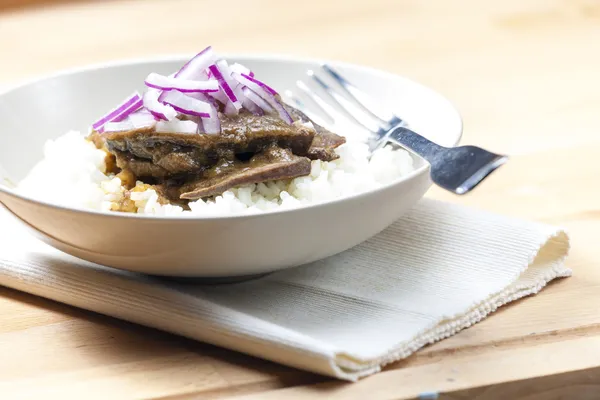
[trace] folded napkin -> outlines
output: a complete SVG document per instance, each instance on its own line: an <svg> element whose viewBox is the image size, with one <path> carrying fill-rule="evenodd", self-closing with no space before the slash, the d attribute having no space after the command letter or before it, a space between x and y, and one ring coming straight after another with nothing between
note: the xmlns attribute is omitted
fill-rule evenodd
<svg viewBox="0 0 600 400"><path fill-rule="evenodd" d="M571 271L563 265L569 246L566 232L553 227L517 220L430 200L423 200L404 217L378 236L346 252L312 264L275 273L253 281L216 286L180 283L119 271L89 263L64 254L32 238L6 212L0 219L0 284L68 304L221 346L298 368L347 380L354 380L379 371L383 365L408 356L423 346L447 337L479 321L504 304L537 292L554 278L570 276Z"/></svg>

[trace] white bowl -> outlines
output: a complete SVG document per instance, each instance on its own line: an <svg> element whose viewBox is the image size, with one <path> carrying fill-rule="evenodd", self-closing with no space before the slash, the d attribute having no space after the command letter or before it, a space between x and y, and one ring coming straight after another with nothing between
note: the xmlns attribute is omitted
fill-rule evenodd
<svg viewBox="0 0 600 400"><path fill-rule="evenodd" d="M0 182L0 202L32 229L43 241L71 255L103 265L149 274L186 277L232 277L259 274L304 264L336 254L361 243L384 229L400 217L423 196L431 184L428 165L418 158L415 171L390 185L352 197L292 210L245 216L182 218L103 213L70 209L18 194L5 182ZM135 89L142 90L143 79L150 72L169 74L186 62L187 56L119 62L68 71L20 85L0 95L0 175L19 182L41 158L45 140L59 136L72 129L86 131L91 122ZM462 126L459 114L447 100L432 90L400 76L360 66L330 62L358 86L396 111L418 132L441 145L454 146L460 141ZM322 61L270 56L224 55L229 60L234 60L249 67L280 91L293 87L296 80L303 77L307 69L317 69Z"/></svg>

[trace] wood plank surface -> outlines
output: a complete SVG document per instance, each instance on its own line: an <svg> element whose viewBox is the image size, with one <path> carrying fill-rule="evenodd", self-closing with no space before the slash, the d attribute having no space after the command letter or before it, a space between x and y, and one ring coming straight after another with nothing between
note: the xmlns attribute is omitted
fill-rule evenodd
<svg viewBox="0 0 600 400"><path fill-rule="evenodd" d="M9 10L13 11L16 10L22 10L31 8L36 7L38 8L43 7L52 7L69 3L85 2L91 0L0 0L0 13Z"/></svg>
<svg viewBox="0 0 600 400"><path fill-rule="evenodd" d="M554 283L540 294L505 307L486 320L356 384L343 383L65 306L0 287L0 399L212 399L237 397L251 399L411 399L439 394L440 399L597 399L600 392L600 208L600 78L600 3L596 0L465 0L458 2L435 0L306 1L295 3L268 0L215 2L204 0L118 0L107 2L76 3L0 12L0 86L64 68L116 59L175 53L191 53L210 43L223 52L273 52L334 59L364 64L402 74L435 88L454 102L465 119L464 143L473 143L512 155L512 160L472 194L458 198L434 188L427 196L567 227L574 243L568 265L574 269L574 277Z"/></svg>

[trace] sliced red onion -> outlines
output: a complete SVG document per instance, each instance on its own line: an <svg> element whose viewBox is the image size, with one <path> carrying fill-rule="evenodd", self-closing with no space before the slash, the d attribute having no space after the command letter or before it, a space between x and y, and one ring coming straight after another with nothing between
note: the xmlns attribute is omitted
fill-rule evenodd
<svg viewBox="0 0 600 400"><path fill-rule="evenodd" d="M255 103L246 97L243 90L245 87L234 79L231 78L230 86L236 95L241 101L243 107L255 115L264 115L264 110L262 109ZM227 102L226 106L224 111L226 115L235 115L239 112L233 106L231 102ZM273 109L269 106L263 101L271 110Z"/></svg>
<svg viewBox="0 0 600 400"><path fill-rule="evenodd" d="M279 94L272 88L263 82L256 79L249 75L241 73L240 75L250 80L256 84L262 87L272 94L275 95Z"/></svg>
<svg viewBox="0 0 600 400"><path fill-rule="evenodd" d="M186 93L187 96L201 101L209 103L215 107L218 107L218 104L216 100L211 95L219 92L204 93L196 92L195 92L193 93Z"/></svg>
<svg viewBox="0 0 600 400"><path fill-rule="evenodd" d="M252 114L256 115L261 116L265 114L265 111L259 106L250 99L245 97L242 101L243 107L252 113Z"/></svg>
<svg viewBox="0 0 600 400"><path fill-rule="evenodd" d="M257 94L269 103L269 105L277 111L281 119L289 124L293 124L293 120L289 114L285 109L282 104L278 101L274 94L272 93L264 87L256 83L253 79L248 76L244 74L233 73L233 76L242 84L246 86Z"/></svg>
<svg viewBox="0 0 600 400"><path fill-rule="evenodd" d="M143 108L129 115L127 121L131 122L135 129L154 126L157 122L155 117L147 109Z"/></svg>
<svg viewBox="0 0 600 400"><path fill-rule="evenodd" d="M156 127L156 132L179 133L187 133L194 134L198 132L198 125L196 122L189 120L183 120L175 119L171 121L161 121L157 122Z"/></svg>
<svg viewBox="0 0 600 400"><path fill-rule="evenodd" d="M158 119L170 121L176 118L177 112L169 105L164 104L158 100L161 95L161 91L154 89L148 89L143 98L144 105L148 110L154 116Z"/></svg>
<svg viewBox="0 0 600 400"><path fill-rule="evenodd" d="M212 107L210 104L186 95L176 90L170 90L164 96L164 102L172 106L176 110L183 114L207 118L210 118L210 108Z"/></svg>
<svg viewBox="0 0 600 400"><path fill-rule="evenodd" d="M256 115L262 115L265 113L258 106L244 96L242 89L244 87L232 77L233 70L225 60L219 60L217 64L225 79L231 88L235 95L240 101L243 108L245 108L252 113ZM225 106L224 113L229 116L236 115L239 111L232 102L228 101ZM238 70L241 70L245 72L250 72L249 70L240 64L234 64Z"/></svg>
<svg viewBox="0 0 600 400"><path fill-rule="evenodd" d="M209 93L209 95L223 104L227 104L229 101L228 97L225 94L222 90L217 91L219 92L213 92Z"/></svg>
<svg viewBox="0 0 600 400"><path fill-rule="evenodd" d="M223 75L220 69L217 65L214 64L208 67L211 72L213 76L219 83L219 85L229 100L233 103L234 107L238 110L242 108L242 104L233 91Z"/></svg>
<svg viewBox="0 0 600 400"><path fill-rule="evenodd" d="M240 101L242 107L244 107L244 95L242 91L242 85L238 82L232 77L232 72L226 60L218 60L217 65L223 74L224 78L227 82L231 88L235 95Z"/></svg>
<svg viewBox="0 0 600 400"><path fill-rule="evenodd" d="M204 132L208 134L217 134L221 132L221 127L219 118L217 110L214 106L210 105L209 118L201 117Z"/></svg>
<svg viewBox="0 0 600 400"><path fill-rule="evenodd" d="M203 80L206 76L205 70L212 64L214 64L217 58L212 49L212 45L207 47L191 59L175 74L175 78L193 80Z"/></svg>
<svg viewBox="0 0 600 400"><path fill-rule="evenodd" d="M230 66L230 70L233 72L236 72L241 74L245 74L249 76L254 77L254 73L246 67L241 64L237 63L235 63Z"/></svg>
<svg viewBox="0 0 600 400"><path fill-rule="evenodd" d="M246 92L251 90L238 83L237 86L238 90L242 92L243 97L242 98L242 103L243 107L255 115L261 116L265 114L265 111L254 102L245 95ZM272 109L267 103L263 101L268 107L272 110ZM248 89L245 92L244 89Z"/></svg>
<svg viewBox="0 0 600 400"><path fill-rule="evenodd" d="M202 119L200 117L199 120L197 123L197 132L198 134L202 134L206 133L203 127Z"/></svg>
<svg viewBox="0 0 600 400"><path fill-rule="evenodd" d="M247 87L243 87L243 92L246 98L263 110L267 113L272 113L274 110L264 99Z"/></svg>
<svg viewBox="0 0 600 400"><path fill-rule="evenodd" d="M228 116L233 116L238 115L239 111L234 107L233 103L228 101L225 105L224 110L223 108L223 113Z"/></svg>
<svg viewBox="0 0 600 400"><path fill-rule="evenodd" d="M130 114L143 106L142 98L139 93L135 92L107 114L94 123L93 123L92 127L94 130L98 130L102 128L102 126L109 122L118 122L123 120Z"/></svg>
<svg viewBox="0 0 600 400"><path fill-rule="evenodd" d="M124 120L130 115L136 111L143 107L143 100L140 96L140 99L118 116L114 118L111 122L120 122Z"/></svg>
<svg viewBox="0 0 600 400"><path fill-rule="evenodd" d="M165 90L177 90L181 92L217 92L219 89L219 85L217 81L196 81L173 78L154 73L148 75L145 81L146 86L156 89Z"/></svg>
<svg viewBox="0 0 600 400"><path fill-rule="evenodd" d="M109 122L104 125L101 129L102 129L101 133L110 132L114 132L127 131L135 129L134 125L132 123L128 118L127 120L119 122Z"/></svg>
<svg viewBox="0 0 600 400"><path fill-rule="evenodd" d="M203 94L205 93L191 93L187 95L203 101L209 104L211 108L209 112L210 118L200 118L201 122L199 125L199 132L209 133L210 134L220 133L221 129L220 125L220 121L218 115L219 105L216 99L211 95L215 95L215 93ZM232 104L222 92L217 92L223 96L225 104L235 109Z"/></svg>

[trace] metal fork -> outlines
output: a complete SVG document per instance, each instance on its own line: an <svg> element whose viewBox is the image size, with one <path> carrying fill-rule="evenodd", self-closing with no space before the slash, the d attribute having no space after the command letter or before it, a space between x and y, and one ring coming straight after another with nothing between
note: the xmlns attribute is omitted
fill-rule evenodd
<svg viewBox="0 0 600 400"><path fill-rule="evenodd" d="M313 101L321 113L311 111L300 98L290 91L286 92L287 97L294 102L296 107L316 123L334 132L343 132L344 128L351 127L355 130L358 125L368 137L369 147L373 151L391 142L405 148L426 160L431 165L430 174L433 182L439 186L456 194L462 195L469 192L500 166L507 162L508 157L496 154L475 146L464 146L449 148L441 146L410 130L407 123L382 104L378 104L328 65L324 63L322 70L335 84L337 89L327 83L312 71L307 71L308 75L334 103L346 112L341 114L331 105L302 81L297 81L297 87ZM318 114L325 115L325 119L321 118ZM340 95L342 91L346 96Z"/></svg>

